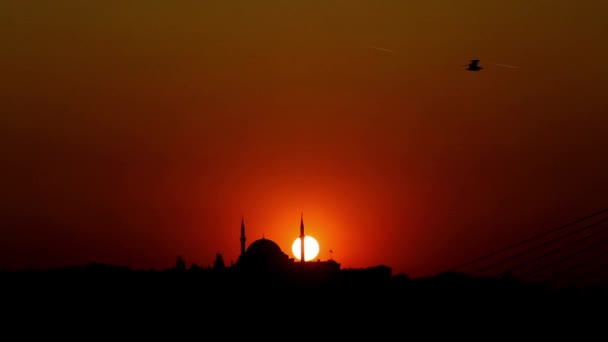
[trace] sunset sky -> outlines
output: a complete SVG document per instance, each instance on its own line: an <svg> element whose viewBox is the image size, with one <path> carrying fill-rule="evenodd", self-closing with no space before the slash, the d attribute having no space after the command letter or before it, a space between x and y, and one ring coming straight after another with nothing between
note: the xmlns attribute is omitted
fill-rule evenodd
<svg viewBox="0 0 608 342"><path fill-rule="evenodd" d="M333 257L345 267L364 267L384 264L414 276L437 272L608 206L608 20L608 1L585 0L277 1L4 1L0 2L0 154L0 269L54 267L95 261L144 268L172 267L178 254L187 262L207 266L221 252L227 262L238 258L241 215L245 217L248 243L264 236L277 242L288 255L303 211L306 232L319 240L321 260ZM464 71L470 59L480 59L481 72Z"/></svg>

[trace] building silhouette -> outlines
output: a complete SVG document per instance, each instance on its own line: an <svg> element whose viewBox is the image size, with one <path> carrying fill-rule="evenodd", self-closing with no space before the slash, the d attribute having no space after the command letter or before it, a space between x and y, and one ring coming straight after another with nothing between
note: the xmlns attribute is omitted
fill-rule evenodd
<svg viewBox="0 0 608 342"><path fill-rule="evenodd" d="M233 266L237 270L246 272L267 273L278 275L292 276L304 272L311 277L313 272L316 275L328 275L340 273L340 264L333 260L322 261L318 259L315 261L305 261L304 242L304 226L303 217L301 217L300 227L301 253L299 262L289 257L280 247L277 243L264 237L254 241L248 246L246 246L246 240L244 218L241 222L241 228L240 245L241 253L237 261Z"/></svg>

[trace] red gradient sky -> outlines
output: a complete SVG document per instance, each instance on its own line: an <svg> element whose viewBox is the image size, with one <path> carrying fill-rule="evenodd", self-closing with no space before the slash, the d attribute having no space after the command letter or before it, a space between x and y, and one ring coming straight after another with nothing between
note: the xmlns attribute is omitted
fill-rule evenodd
<svg viewBox="0 0 608 342"><path fill-rule="evenodd" d="M322 260L332 256L345 267L390 266L396 271L417 275L433 273L608 206L608 102L607 1L530 0L494 1L201 1L104 1L93 4L73 0L26 2L11 0L0 3L0 95L1 99L0 268L51 267L97 261L143 268L169 268L180 254L190 263L208 266L219 251L228 262L239 257L239 222L244 214L249 242L264 236L277 242L287 253L298 232L300 212L304 213L307 233L319 239ZM477 73L463 71L463 64L476 57L485 69Z"/></svg>

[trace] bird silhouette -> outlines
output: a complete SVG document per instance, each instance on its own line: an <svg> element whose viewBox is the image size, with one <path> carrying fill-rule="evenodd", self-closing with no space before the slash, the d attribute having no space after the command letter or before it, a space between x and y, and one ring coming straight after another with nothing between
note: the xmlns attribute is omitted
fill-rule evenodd
<svg viewBox="0 0 608 342"><path fill-rule="evenodd" d="M479 61L480 60L471 60L471 61L468 65L466 70L471 71L478 71L482 69L484 69L478 65Z"/></svg>

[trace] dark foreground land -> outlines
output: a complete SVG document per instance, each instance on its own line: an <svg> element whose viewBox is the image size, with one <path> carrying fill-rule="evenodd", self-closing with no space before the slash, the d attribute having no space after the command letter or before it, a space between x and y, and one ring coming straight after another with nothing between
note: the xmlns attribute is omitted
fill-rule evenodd
<svg viewBox="0 0 608 342"><path fill-rule="evenodd" d="M461 274L441 274L434 277L415 279L379 272L360 273L343 271L330 277L317 277L305 274L287 277L256 273L177 271L134 271L124 268L111 268L98 266L50 271L0 273L4 329L27 324L49 324L57 329L75 332L82 327L88 336L135 329L146 335L167 330L179 335L190 330L201 339L210 334L210 340L223 340L248 336L256 341L260 339L282 340L318 338L325 341L332 337L383 340L401 340L412 334L423 333L427 336L466 337L481 337L487 334L494 339L518 332L558 335L576 332L578 341L592 332L596 339L604 339L608 333L608 292L606 288L572 289L553 289L542 284L525 284L512 279L471 278ZM40 329L21 329L23 333L40 332Z"/></svg>

